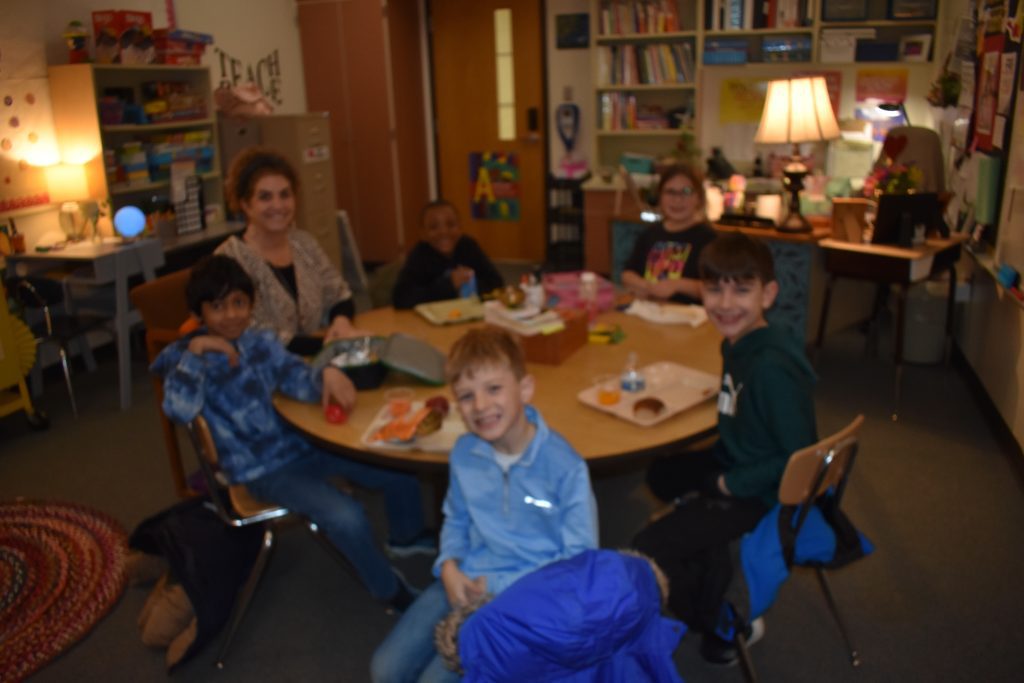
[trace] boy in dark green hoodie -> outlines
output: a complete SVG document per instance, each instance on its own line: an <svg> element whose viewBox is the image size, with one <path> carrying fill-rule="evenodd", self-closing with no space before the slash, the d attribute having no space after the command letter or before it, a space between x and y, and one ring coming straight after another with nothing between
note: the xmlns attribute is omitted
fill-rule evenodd
<svg viewBox="0 0 1024 683"><path fill-rule="evenodd" d="M718 443L707 451L685 453L656 460L648 471L647 483L658 499L675 502L673 509L636 535L634 547L655 559L672 581L669 606L692 629L705 634L702 654L710 660L729 664L736 653L711 633L719 608L719 582L729 580L700 561L710 548L726 544L752 529L776 502L780 480L791 453L817 441L813 396L814 373L797 341L783 329L769 325L764 315L778 293L771 253L765 243L737 232L721 235L701 252L700 263L703 303L711 321L722 334L723 375L718 402ZM761 636L756 627L751 640Z"/></svg>

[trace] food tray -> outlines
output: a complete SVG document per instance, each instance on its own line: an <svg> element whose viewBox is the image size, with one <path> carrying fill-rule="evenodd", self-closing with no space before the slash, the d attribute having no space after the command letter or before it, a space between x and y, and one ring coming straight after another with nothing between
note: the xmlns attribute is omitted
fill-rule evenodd
<svg viewBox="0 0 1024 683"><path fill-rule="evenodd" d="M620 400L614 405L601 405L597 399L597 388L592 386L580 391L577 396L580 401L589 406L641 426L652 426L717 395L720 385L719 377L672 362L664 361L643 367L639 371L645 378L645 389L635 393L622 391ZM653 410L642 410L643 406L659 400L663 407L657 413ZM639 402L641 410L636 409Z"/></svg>
<svg viewBox="0 0 1024 683"><path fill-rule="evenodd" d="M452 409L444 419L441 429L424 437L418 437L406 442L371 441L371 436L392 419L387 404L379 411L361 438L362 444L371 448L391 450L416 451L446 453L450 451L459 437L466 432L464 424L456 412ZM410 412L414 412L424 406L425 401L421 400L412 401Z"/></svg>
<svg viewBox="0 0 1024 683"><path fill-rule="evenodd" d="M429 322L436 325L456 324L481 319L484 315L483 305L477 296L467 298L453 299L421 304L415 306L414 310Z"/></svg>

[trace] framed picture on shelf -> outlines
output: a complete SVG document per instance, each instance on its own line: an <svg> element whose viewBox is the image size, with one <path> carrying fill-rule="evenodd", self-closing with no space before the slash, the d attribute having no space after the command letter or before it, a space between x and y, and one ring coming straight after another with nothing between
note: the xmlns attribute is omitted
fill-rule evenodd
<svg viewBox="0 0 1024 683"><path fill-rule="evenodd" d="M931 20L936 18L936 14L937 0L889 0L887 18L891 20Z"/></svg>
<svg viewBox="0 0 1024 683"><path fill-rule="evenodd" d="M917 35L905 35L900 38L899 49L899 56L901 61L910 62L926 62L929 58L932 36L929 34L919 34Z"/></svg>
<svg viewBox="0 0 1024 683"><path fill-rule="evenodd" d="M867 0L822 0L822 21L827 22L850 21L863 21L867 19Z"/></svg>

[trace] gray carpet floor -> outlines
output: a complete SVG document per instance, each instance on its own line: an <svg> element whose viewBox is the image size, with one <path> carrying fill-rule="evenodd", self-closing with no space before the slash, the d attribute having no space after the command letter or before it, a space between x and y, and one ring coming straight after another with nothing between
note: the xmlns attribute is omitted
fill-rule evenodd
<svg viewBox="0 0 1024 683"><path fill-rule="evenodd" d="M865 357L861 336L850 331L831 336L817 363L820 376L817 397L819 430L823 435L840 428L861 411L867 415L859 461L848 490L846 510L878 547L875 554L833 574L833 586L863 657L863 667L852 669L812 573L799 571L785 584L766 618L767 633L751 654L764 681L1020 681L1024 655L1024 591L1020 588L1024 569L1024 497L1016 455L1000 449L960 370L950 366L907 366L900 422L888 419L893 367L889 359ZM142 519L174 502L152 391L142 361L135 362L135 403L129 411L117 411L116 366L111 355L101 353L98 372L74 374L81 416L73 420L59 377L48 375L42 402L53 421L48 432L32 432L19 414L0 419L0 500L19 497L72 500L107 511L130 530ZM186 681L367 681L369 656L394 622L308 535L296 530L285 534L221 672L213 668L214 648L209 646L173 676ZM147 593L143 588L129 587L110 614L84 639L35 676L33 681L160 681L166 678L163 654L140 643L135 622ZM603 546L625 546L652 509L636 471L595 472ZM687 636L674 656L686 681L743 681L740 670L705 666L697 652L697 638ZM419 586L428 582L429 561L401 561L404 572ZM375 523L383 527L382 501L360 493Z"/></svg>

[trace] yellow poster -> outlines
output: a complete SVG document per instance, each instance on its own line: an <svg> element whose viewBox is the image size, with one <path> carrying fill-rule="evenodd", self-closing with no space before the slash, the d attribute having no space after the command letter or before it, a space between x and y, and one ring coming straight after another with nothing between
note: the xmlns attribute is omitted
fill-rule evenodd
<svg viewBox="0 0 1024 683"><path fill-rule="evenodd" d="M720 88L719 101L719 124L751 123L756 124L760 121L766 93L766 79L752 78L733 78L724 80Z"/></svg>

